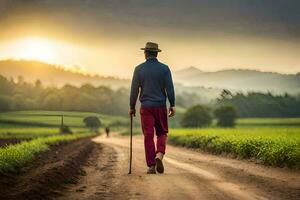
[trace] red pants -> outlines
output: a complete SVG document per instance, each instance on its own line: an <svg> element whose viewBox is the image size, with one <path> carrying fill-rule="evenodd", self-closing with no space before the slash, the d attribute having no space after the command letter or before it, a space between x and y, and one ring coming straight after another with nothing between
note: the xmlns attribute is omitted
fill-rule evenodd
<svg viewBox="0 0 300 200"><path fill-rule="evenodd" d="M152 166L156 164L155 161L156 153L159 152L165 154L166 144L167 135L168 131L168 126L167 109L164 105L163 107L144 107L140 109L140 112L142 129L144 136L144 142L146 158L147 166ZM157 137L157 145L156 143L157 150L155 150L154 135L154 129Z"/></svg>

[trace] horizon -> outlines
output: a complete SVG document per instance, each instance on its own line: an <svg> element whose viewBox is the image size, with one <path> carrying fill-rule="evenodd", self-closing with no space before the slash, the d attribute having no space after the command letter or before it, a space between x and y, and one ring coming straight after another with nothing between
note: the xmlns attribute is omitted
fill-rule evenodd
<svg viewBox="0 0 300 200"><path fill-rule="evenodd" d="M140 1L134 0L126 3L120 0L112 1L85 1L75 0L69 3L65 0L59 1L55 0L27 1L21 0L17 1L0 1L0 26L5 27L0 34L0 59L35 59L41 61L74 68L90 73L108 76L131 77L135 66L144 61L144 55L140 48L144 46L147 41L157 42L162 50L159 59L175 71L191 66L195 66L204 71L217 71L229 69L244 69L275 72L285 74L295 74L300 72L300 34L299 8L298 3L291 0L276 0L271 2L263 2L256 0L250 3L239 1L217 2L216 0L208 1L204 0L198 1L191 0L187 2L177 1L152 2L151 6L146 0ZM183 8L187 12L180 12Z"/></svg>
<svg viewBox="0 0 300 200"><path fill-rule="evenodd" d="M44 61L31 59L16 59L11 58L7 59L0 59L0 62L12 61L12 62L16 61L17 62L40 62L38 63L46 64L59 69L62 69L69 72L74 73L75 73L87 76L97 76L107 78L126 79L124 80L131 79L130 75L126 77L124 76L120 76L116 74L114 75L95 73L79 69L78 66L68 66ZM206 73L214 73L226 71L248 71L266 73L274 73L282 75L296 75L300 74L300 71L293 73L283 73L275 71L265 71L258 69L252 68L224 68L222 69L209 71L209 70L203 71L200 67L194 66L189 66L184 68L180 68L176 70L172 70L173 73L177 73L183 71L185 71L191 69L199 70L199 72Z"/></svg>

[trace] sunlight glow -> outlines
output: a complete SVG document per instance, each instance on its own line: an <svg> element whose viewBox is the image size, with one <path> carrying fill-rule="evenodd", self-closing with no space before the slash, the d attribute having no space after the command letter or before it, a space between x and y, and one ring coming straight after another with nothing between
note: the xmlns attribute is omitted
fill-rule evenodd
<svg viewBox="0 0 300 200"><path fill-rule="evenodd" d="M31 38L26 38L17 40L14 44L13 47L14 45L15 56L20 59L29 59L50 62L55 58L55 43L49 40L43 38L35 37L29 37Z"/></svg>

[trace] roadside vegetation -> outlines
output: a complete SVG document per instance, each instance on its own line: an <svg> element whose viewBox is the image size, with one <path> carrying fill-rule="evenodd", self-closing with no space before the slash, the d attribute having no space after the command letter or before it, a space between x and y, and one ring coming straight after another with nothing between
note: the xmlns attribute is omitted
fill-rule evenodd
<svg viewBox="0 0 300 200"><path fill-rule="evenodd" d="M59 134L59 129L54 127L29 127L31 126L22 127L16 128L18 127L9 126L11 127L0 128L0 139L11 138L34 138L38 137L55 135ZM76 128L76 132L84 131L86 129L80 128Z"/></svg>
<svg viewBox="0 0 300 200"><path fill-rule="evenodd" d="M47 137L42 137L28 141L25 141L18 144L12 145L7 146L3 148L0 148L0 172L16 171L26 163L34 158L34 156L41 152L48 150L50 147L50 145L56 144L60 142L73 140L88 136L88 134L75 134L73 135L59 135Z"/></svg>
<svg viewBox="0 0 300 200"><path fill-rule="evenodd" d="M280 127L273 128L265 127L254 128L216 128L194 129L174 129L170 130L169 138L168 139L170 143L186 147L199 149L216 154L228 154L238 158L250 159L254 159L263 164L274 166L295 168L300 169L300 127L288 127L290 128Z"/></svg>
<svg viewBox="0 0 300 200"><path fill-rule="evenodd" d="M259 162L267 165L300 169L300 118L258 118L236 119L237 115L236 108L232 105L221 104L214 111L202 105L194 106L187 110L182 116L181 123L185 129L180 128L171 130L169 136L169 142L176 145L180 145L186 147L199 149L216 154L228 154L237 158L250 159L254 159ZM231 101L233 97L230 92L224 90L219 101ZM214 115L214 120L211 119Z"/></svg>

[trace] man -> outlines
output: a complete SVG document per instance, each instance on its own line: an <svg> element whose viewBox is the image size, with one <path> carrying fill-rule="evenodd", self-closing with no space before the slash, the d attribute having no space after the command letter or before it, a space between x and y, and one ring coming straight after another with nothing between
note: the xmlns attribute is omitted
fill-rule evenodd
<svg viewBox="0 0 300 200"><path fill-rule="evenodd" d="M105 127L106 137L109 137L110 129L108 126L106 128Z"/></svg>
<svg viewBox="0 0 300 200"><path fill-rule="evenodd" d="M145 48L141 48L144 52L146 61L135 68L132 81L130 97L130 108L129 115L135 116L136 112L135 108L136 102L139 92L141 93L139 97L141 104L140 112L142 129L144 136L144 142L147 166L148 166L148 174L162 173L164 172L164 168L162 160L165 153L168 128L168 114L170 118L175 115L175 98L173 82L170 70L168 66L158 61L157 58L158 52L161 52L156 43L151 42L147 42ZM166 102L167 96L170 104L169 113L167 113ZM154 138L154 130L157 137L157 150L155 149Z"/></svg>

